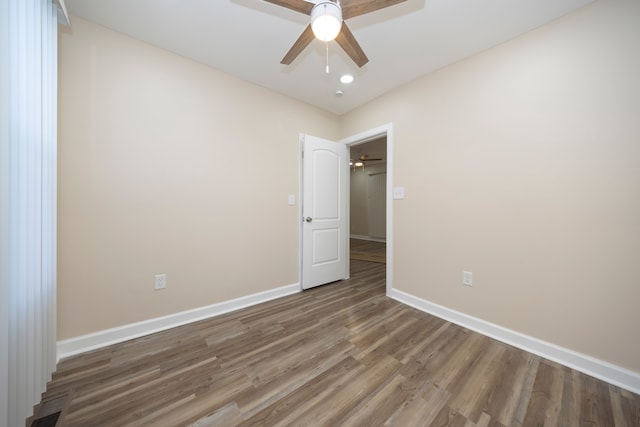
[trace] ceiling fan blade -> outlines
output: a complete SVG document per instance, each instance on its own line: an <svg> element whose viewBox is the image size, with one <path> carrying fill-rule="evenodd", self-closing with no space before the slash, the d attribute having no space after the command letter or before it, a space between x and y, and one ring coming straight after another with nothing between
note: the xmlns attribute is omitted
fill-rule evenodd
<svg viewBox="0 0 640 427"><path fill-rule="evenodd" d="M315 37L312 30L309 24L290 49L286 54L281 61L281 64L288 65L306 48Z"/></svg>
<svg viewBox="0 0 640 427"><path fill-rule="evenodd" d="M378 10L404 2L405 0L342 0L340 4L341 4L343 19L348 19Z"/></svg>
<svg viewBox="0 0 640 427"><path fill-rule="evenodd" d="M315 5L304 0L264 0L264 1L280 6L305 14L310 15L311 11Z"/></svg>
<svg viewBox="0 0 640 427"><path fill-rule="evenodd" d="M338 35L335 40L342 48L353 61L360 67L364 65L369 61L366 55L347 26L346 22L342 22L342 27Z"/></svg>

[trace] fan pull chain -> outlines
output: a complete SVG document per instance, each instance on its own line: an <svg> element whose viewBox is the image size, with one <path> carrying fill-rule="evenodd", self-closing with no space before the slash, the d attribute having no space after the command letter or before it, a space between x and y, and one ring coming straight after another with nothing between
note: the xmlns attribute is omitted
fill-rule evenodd
<svg viewBox="0 0 640 427"><path fill-rule="evenodd" d="M329 59L328 42L325 42L326 52L326 74L329 74Z"/></svg>

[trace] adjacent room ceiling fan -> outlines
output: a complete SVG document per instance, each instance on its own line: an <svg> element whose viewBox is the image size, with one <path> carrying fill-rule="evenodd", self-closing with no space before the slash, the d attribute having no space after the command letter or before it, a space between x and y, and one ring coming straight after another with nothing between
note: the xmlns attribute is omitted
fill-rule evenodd
<svg viewBox="0 0 640 427"><path fill-rule="evenodd" d="M315 37L326 42L334 39L354 62L360 67L366 64L369 60L351 32L344 20L358 16L404 2L405 0L337 0L333 1L325 0L263 0L311 16L310 23L296 41L280 62L288 66Z"/></svg>
<svg viewBox="0 0 640 427"><path fill-rule="evenodd" d="M358 167L362 167L363 169L366 164L366 162L379 161L384 160L381 158L374 158L368 157L370 156L366 154L358 157L355 161L352 158L350 161L350 166L354 166L354 170Z"/></svg>

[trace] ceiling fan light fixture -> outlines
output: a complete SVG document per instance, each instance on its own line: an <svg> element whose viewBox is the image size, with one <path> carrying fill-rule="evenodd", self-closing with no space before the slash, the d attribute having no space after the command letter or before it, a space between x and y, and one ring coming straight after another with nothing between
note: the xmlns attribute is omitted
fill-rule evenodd
<svg viewBox="0 0 640 427"><path fill-rule="evenodd" d="M335 39L339 33L342 25L342 12L340 7L338 4L331 1L321 1L314 6L311 12L311 26L315 37L322 41L330 41Z"/></svg>

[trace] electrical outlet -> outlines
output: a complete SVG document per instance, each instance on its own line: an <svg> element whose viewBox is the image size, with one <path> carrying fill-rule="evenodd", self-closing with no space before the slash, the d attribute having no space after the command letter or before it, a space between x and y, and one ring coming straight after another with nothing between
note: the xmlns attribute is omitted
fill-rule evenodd
<svg viewBox="0 0 640 427"><path fill-rule="evenodd" d="M288 197L288 204L291 206L295 205L295 195L291 194Z"/></svg>
<svg viewBox="0 0 640 427"><path fill-rule="evenodd" d="M473 272L463 271L463 285L468 286L472 286L473 282Z"/></svg>
<svg viewBox="0 0 640 427"><path fill-rule="evenodd" d="M167 280L166 274L158 274L156 275L155 276L155 290L164 289L166 288Z"/></svg>

